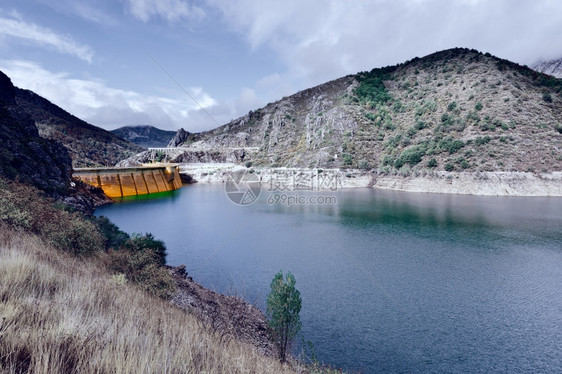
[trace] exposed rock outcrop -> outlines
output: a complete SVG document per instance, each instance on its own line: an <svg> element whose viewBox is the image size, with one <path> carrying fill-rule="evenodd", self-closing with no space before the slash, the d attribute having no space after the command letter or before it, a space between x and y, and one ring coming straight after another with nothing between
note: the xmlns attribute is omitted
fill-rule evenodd
<svg viewBox="0 0 562 374"><path fill-rule="evenodd" d="M173 137L168 144L167 147L177 147L177 146L182 144L187 141L188 137L189 137L190 133L186 131L182 128L180 128Z"/></svg>
<svg viewBox="0 0 562 374"><path fill-rule="evenodd" d="M533 69L539 72L557 77L558 78L562 78L562 58L556 60L546 61L542 61L532 66Z"/></svg>
<svg viewBox="0 0 562 374"><path fill-rule="evenodd" d="M248 303L239 297L222 295L207 289L195 282L187 274L185 264L177 267L169 267L170 272L176 280L179 290L172 300L173 304L197 316L222 335L236 337L241 341L255 347L259 353L272 357L277 357L277 350L270 337L269 329L266 318L258 308Z"/></svg>

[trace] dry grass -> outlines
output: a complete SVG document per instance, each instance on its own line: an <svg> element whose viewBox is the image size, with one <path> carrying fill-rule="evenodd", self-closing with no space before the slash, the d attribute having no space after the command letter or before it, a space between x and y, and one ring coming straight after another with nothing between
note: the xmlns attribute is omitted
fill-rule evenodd
<svg viewBox="0 0 562 374"><path fill-rule="evenodd" d="M168 302L152 296L124 282L123 278L113 277L91 258L85 260L48 247L39 238L0 226L0 372L5 373L238 373L281 373L294 371L272 359L261 356L248 347L231 338L215 334L194 317L172 306Z"/></svg>

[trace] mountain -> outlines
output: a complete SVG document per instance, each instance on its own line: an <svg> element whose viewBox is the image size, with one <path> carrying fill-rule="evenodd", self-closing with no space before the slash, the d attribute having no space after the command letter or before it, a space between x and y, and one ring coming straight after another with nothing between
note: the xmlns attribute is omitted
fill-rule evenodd
<svg viewBox="0 0 562 374"><path fill-rule="evenodd" d="M72 115L56 105L31 91L15 88L15 99L18 107L33 119L39 131L39 135L44 138L55 140L61 143L69 150L73 167L112 166L121 160L142 151L142 147L124 140L108 131L92 125Z"/></svg>
<svg viewBox="0 0 562 374"><path fill-rule="evenodd" d="M110 131L114 134L128 141L145 148L154 147L156 148L161 147L166 147L176 133L175 131L162 130L152 126L147 125L143 126L126 126Z"/></svg>
<svg viewBox="0 0 562 374"><path fill-rule="evenodd" d="M188 140L190 133L186 131L182 128L180 128L174 135L167 145L169 147L176 147L184 143L184 142Z"/></svg>
<svg viewBox="0 0 562 374"><path fill-rule="evenodd" d="M63 145L54 140L41 137L33 119L18 103L17 96L18 90L4 73L0 72L0 145L0 183L5 187L4 180L12 180L35 187L41 190L48 196L63 202L78 210L85 212L92 212L94 206L109 202L102 191L80 182L71 178L72 166L72 161L68 151ZM0 220L8 217L18 215L13 211L6 211L10 197L0 193ZM26 221L29 217L22 215L17 218Z"/></svg>
<svg viewBox="0 0 562 374"><path fill-rule="evenodd" d="M532 66L533 69L537 71L542 73L551 75L557 78L562 78L562 57L561 59L548 61L546 62L542 61Z"/></svg>
<svg viewBox="0 0 562 374"><path fill-rule="evenodd" d="M2 145L0 149L0 176L6 177L10 179L17 179L21 182L32 185L50 194L58 196L66 194L69 188L71 168L71 161L68 153L62 145L54 141L41 138L32 118L20 109L16 101L16 89L9 78L4 73L0 72L0 141Z"/></svg>
<svg viewBox="0 0 562 374"><path fill-rule="evenodd" d="M170 152L168 160L179 162L251 162L257 166L269 166L370 169L386 174L400 172L403 176L431 171L502 171L545 172L562 170L562 81L509 61L468 49L456 48L439 52L394 66L379 68L345 77L302 91L261 108L214 130L190 135L184 144L185 150ZM147 152L128 160L133 163L155 157Z"/></svg>

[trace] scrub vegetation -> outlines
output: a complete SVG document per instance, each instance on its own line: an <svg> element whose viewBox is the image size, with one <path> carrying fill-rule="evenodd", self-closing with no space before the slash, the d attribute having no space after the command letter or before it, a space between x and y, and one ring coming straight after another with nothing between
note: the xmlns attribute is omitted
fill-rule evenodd
<svg viewBox="0 0 562 374"><path fill-rule="evenodd" d="M165 266L166 250L164 243L149 234L129 236L104 217L88 217L46 197L44 193L30 186L0 178L0 373L296 373L327 373L338 372L315 361L306 365L289 356L284 364L274 356L265 356L253 345L241 342L236 336L215 328L196 315L172 305L169 299L176 294L177 283Z"/></svg>

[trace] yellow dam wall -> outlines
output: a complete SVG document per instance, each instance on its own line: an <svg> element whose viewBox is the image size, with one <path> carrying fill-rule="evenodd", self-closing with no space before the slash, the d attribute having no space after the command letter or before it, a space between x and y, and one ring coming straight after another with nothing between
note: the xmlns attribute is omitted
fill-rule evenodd
<svg viewBox="0 0 562 374"><path fill-rule="evenodd" d="M183 186L179 173L179 165L175 164L148 164L141 167L119 168L80 168L74 169L73 176L91 185L101 188L108 197L113 198L132 196L175 190Z"/></svg>

